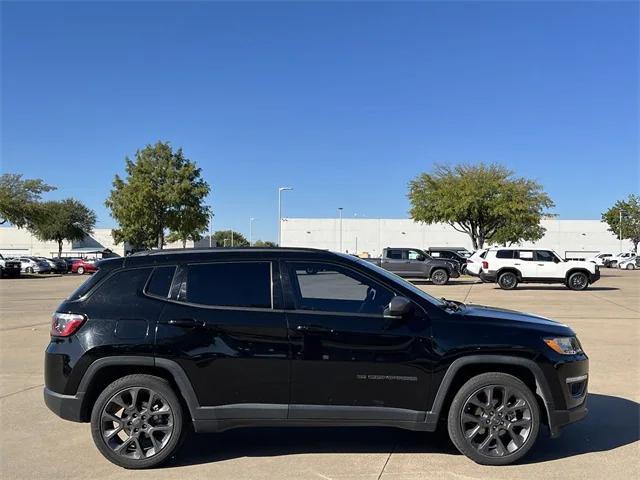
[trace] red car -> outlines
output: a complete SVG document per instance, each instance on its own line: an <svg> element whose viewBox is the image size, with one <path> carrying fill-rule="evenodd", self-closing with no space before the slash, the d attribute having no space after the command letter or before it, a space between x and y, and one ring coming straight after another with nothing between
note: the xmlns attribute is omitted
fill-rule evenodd
<svg viewBox="0 0 640 480"><path fill-rule="evenodd" d="M89 273L94 273L97 269L94 262L82 259L78 259L73 262L71 268L72 273L82 274Z"/></svg>

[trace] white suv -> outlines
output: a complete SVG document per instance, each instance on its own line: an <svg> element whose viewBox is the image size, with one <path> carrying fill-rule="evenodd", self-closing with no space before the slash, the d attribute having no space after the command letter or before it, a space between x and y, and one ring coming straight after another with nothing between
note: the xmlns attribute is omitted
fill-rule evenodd
<svg viewBox="0 0 640 480"><path fill-rule="evenodd" d="M565 261L553 250L533 248L493 248L488 250L483 262L480 276L484 282L497 282L502 289L514 289L518 283L561 283L573 290L583 290L600 278L599 267L592 262L584 261Z"/></svg>

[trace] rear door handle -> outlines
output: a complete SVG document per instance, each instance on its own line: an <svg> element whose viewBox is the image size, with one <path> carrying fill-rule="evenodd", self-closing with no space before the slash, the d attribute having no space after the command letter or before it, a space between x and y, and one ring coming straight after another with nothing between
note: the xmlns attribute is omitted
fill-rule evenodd
<svg viewBox="0 0 640 480"><path fill-rule="evenodd" d="M334 331L335 330L329 328L316 325L299 325L297 326L296 326L295 330L302 333L333 333Z"/></svg>
<svg viewBox="0 0 640 480"><path fill-rule="evenodd" d="M192 318L180 318L176 319L171 319L166 322L170 325L185 328L189 328L204 327L205 323L202 321Z"/></svg>

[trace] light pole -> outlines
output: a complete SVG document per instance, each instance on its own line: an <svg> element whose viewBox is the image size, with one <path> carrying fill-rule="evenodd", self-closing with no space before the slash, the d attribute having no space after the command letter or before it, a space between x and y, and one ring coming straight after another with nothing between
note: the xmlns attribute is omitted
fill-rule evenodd
<svg viewBox="0 0 640 480"><path fill-rule="evenodd" d="M281 198L283 190L284 191L290 191L294 189L290 187L279 187L278 190L278 247L282 246L281 245L281 232L282 210L282 203Z"/></svg>
<svg viewBox="0 0 640 480"><path fill-rule="evenodd" d="M255 219L256 221L256 218L252 217L250 217L249 226L249 242L251 247L253 243L252 240L252 224Z"/></svg>
<svg viewBox="0 0 640 480"><path fill-rule="evenodd" d="M209 211L209 248L212 248L212 227L214 214L212 208L210 208Z"/></svg>
<svg viewBox="0 0 640 480"><path fill-rule="evenodd" d="M343 207L338 207L339 217L339 251L342 252L342 217Z"/></svg>

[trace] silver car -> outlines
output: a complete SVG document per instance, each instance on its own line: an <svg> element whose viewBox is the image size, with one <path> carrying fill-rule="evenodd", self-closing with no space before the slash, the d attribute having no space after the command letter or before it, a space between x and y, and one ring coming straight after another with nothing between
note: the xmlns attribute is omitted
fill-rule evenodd
<svg viewBox="0 0 640 480"><path fill-rule="evenodd" d="M51 271L51 267L46 261L40 260L34 257L21 257L17 259L21 262L21 272L26 273L47 273Z"/></svg>

